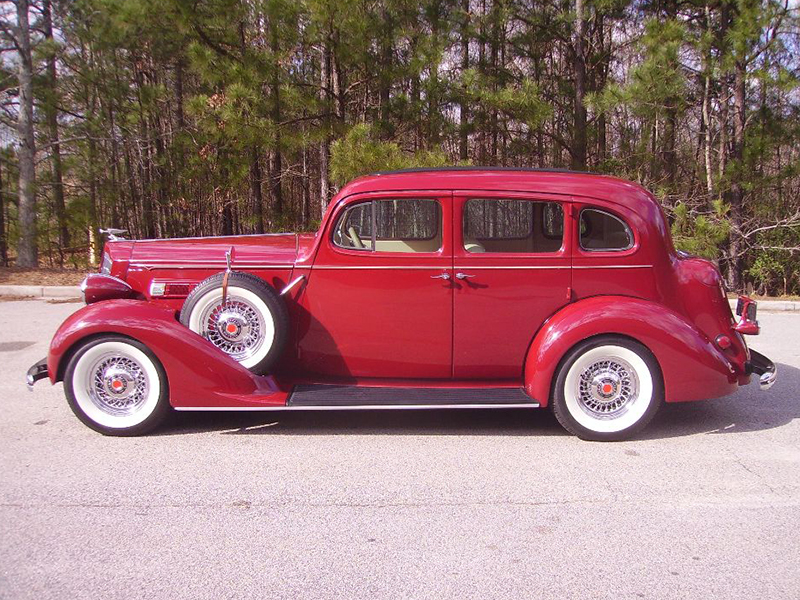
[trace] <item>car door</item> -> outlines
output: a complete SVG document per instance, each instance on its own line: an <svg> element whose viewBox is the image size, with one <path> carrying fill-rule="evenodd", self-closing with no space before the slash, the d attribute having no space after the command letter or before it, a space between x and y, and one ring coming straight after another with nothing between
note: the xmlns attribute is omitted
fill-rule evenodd
<svg viewBox="0 0 800 600"><path fill-rule="evenodd" d="M354 195L338 206L328 222L301 301L302 312L298 344L299 360L306 374L338 379L382 378L413 379L445 379L451 377L452 357L452 209L450 193L395 192Z"/></svg>
<svg viewBox="0 0 800 600"><path fill-rule="evenodd" d="M565 226L569 212L569 199L559 195L483 192L456 192L453 199L454 217L454 334L453 376L458 379L521 380L524 360L529 346L536 332L545 320L570 301L571 287L570 255L572 228Z"/></svg>

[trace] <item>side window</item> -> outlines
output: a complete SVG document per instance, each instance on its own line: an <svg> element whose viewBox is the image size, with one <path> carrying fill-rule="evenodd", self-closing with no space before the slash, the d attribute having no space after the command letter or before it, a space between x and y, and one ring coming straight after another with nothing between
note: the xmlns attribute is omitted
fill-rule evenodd
<svg viewBox="0 0 800 600"><path fill-rule="evenodd" d="M463 237L465 250L471 253L543 253L556 252L562 247L564 214L561 204L554 202L547 202L519 199L491 199L471 198L465 203L463 213Z"/></svg>
<svg viewBox="0 0 800 600"><path fill-rule="evenodd" d="M582 249L593 251L601 250L610 251L616 251L627 250L633 246L634 240L630 228L619 218L607 212L597 209L585 209L581 212L580 223L580 244Z"/></svg>
<svg viewBox="0 0 800 600"><path fill-rule="evenodd" d="M437 201L426 199L409 199L374 200L353 205L344 212L335 226L333 240L335 245L345 248L370 252L420 253L437 252L442 246L442 230L441 207Z"/></svg>

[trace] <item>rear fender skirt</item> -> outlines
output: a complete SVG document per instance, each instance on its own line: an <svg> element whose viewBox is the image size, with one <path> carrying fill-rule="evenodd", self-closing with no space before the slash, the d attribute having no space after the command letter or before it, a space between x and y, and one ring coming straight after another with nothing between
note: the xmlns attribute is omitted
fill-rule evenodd
<svg viewBox="0 0 800 600"><path fill-rule="evenodd" d="M274 378L255 375L240 365L205 339L182 325L176 320L174 311L148 302L136 300L109 300L84 307L69 317L61 326L52 340L47 359L48 374L52 383L61 380L67 360L72 350L84 340L104 334L121 334L140 341L152 350L164 367L169 383L171 404L176 408L189 406L198 408L223 406L236 408L285 405L289 390L282 387Z"/></svg>
<svg viewBox="0 0 800 600"><path fill-rule="evenodd" d="M525 388L528 394L544 407L550 401L551 387L560 362L570 349L581 341L598 335L613 334L624 336L638 341L650 349L659 363L664 379L666 402L681 402L719 397L734 392L743 374L737 374L727 359L694 325L679 314L659 304L640 299L621 296L596 296L570 304L548 320L536 335L527 354L524 369Z"/></svg>

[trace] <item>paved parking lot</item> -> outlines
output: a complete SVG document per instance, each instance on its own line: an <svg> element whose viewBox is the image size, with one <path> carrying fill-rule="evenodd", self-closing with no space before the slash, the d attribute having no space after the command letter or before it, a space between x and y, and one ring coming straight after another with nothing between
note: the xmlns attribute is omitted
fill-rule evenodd
<svg viewBox="0 0 800 600"><path fill-rule="evenodd" d="M664 408L639 440L611 444L586 443L565 435L549 412L525 410L434 412L206 414L178 415L168 427L151 436L132 439L106 438L84 427L69 411L60 387L41 382L31 395L22 384L26 368L44 355L55 327L80 304L37 301L0 302L0 389L3 407L0 431L0 598L282 598L347 600L353 598L759 598L800 599L800 314L761 314L763 332L751 345L779 363L779 382L767 393L752 385L725 399Z"/></svg>

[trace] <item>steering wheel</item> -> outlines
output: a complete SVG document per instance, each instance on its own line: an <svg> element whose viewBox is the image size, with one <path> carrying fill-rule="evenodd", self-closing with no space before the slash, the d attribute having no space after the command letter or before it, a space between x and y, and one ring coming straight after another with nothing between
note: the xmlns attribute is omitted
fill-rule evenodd
<svg viewBox="0 0 800 600"><path fill-rule="evenodd" d="M355 229L353 225L348 228L348 236L355 248L364 249L365 247L361 239Z"/></svg>

